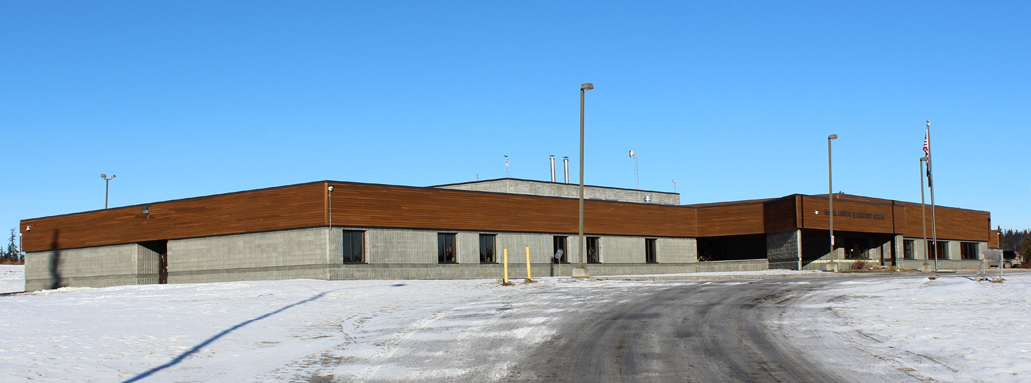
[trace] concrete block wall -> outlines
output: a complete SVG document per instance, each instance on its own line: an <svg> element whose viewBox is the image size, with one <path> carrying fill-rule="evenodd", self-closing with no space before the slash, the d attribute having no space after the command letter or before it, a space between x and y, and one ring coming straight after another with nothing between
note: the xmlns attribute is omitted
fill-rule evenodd
<svg viewBox="0 0 1031 383"><path fill-rule="evenodd" d="M657 243L657 261L661 264L694 263L698 263L697 242L695 238L658 238Z"/></svg>
<svg viewBox="0 0 1031 383"><path fill-rule="evenodd" d="M945 260L939 259L937 263L938 270L976 270L980 265L981 260ZM910 259L900 263L900 267L907 270L921 270L923 266L924 260L914 260ZM934 262L933 260L927 260L929 271L932 271Z"/></svg>
<svg viewBox="0 0 1031 383"><path fill-rule="evenodd" d="M327 256L327 227L302 229L173 240L168 241L168 283L219 282L245 280L297 279L328 279L327 262L335 254L342 254L340 230L334 230L328 238L329 251Z"/></svg>
<svg viewBox="0 0 1031 383"><path fill-rule="evenodd" d="M798 269L798 261L801 255L801 249L799 243L801 233L797 230L774 234L769 234L766 236L767 242L767 258L770 268L789 269Z"/></svg>
<svg viewBox="0 0 1031 383"><path fill-rule="evenodd" d="M904 237L900 235L895 235L895 244L894 251L896 255L896 259L900 261L904 258L905 254L904 249L905 251L904 242Z"/></svg>
<svg viewBox="0 0 1031 383"><path fill-rule="evenodd" d="M510 278L521 279L526 277L525 259L527 246L530 251L532 276L559 275L559 267L552 264L555 236L565 236L567 243L567 263L562 265L561 275L570 275L574 264L578 261L577 247L579 243L577 235L559 234L456 231L439 231L456 234L458 264L437 264L437 231L428 230L378 229L352 228L366 232L366 264L330 264L329 279L395 279L500 278L503 274L503 250L508 249ZM599 236L601 264L590 264L609 274L648 272L654 273L692 272L694 268L686 267L683 263L697 263L697 246L694 238L657 238L658 264L645 264L645 237ZM484 264L479 263L479 234L494 234L498 263Z"/></svg>
<svg viewBox="0 0 1031 383"><path fill-rule="evenodd" d="M599 261L602 263L636 263L645 264L645 237L604 236L599 238Z"/></svg>
<svg viewBox="0 0 1031 383"><path fill-rule="evenodd" d="M919 260L923 260L927 259L927 252L925 251L925 247L922 236L921 238L905 238L905 240L914 240L914 259Z"/></svg>
<svg viewBox="0 0 1031 383"><path fill-rule="evenodd" d="M424 230L390 229L366 229L366 262L370 264L416 264L437 263L437 232ZM456 238L458 255L460 263L469 258L468 249L470 244L462 242L465 238L461 236ZM478 246L474 241L473 246ZM476 256L478 263L478 252Z"/></svg>
<svg viewBox="0 0 1031 383"><path fill-rule="evenodd" d="M948 260L962 260L961 245L961 241L949 241L947 245L948 251Z"/></svg>
<svg viewBox="0 0 1031 383"><path fill-rule="evenodd" d="M579 198L579 184L571 184L543 182L508 178L502 179L461 184L436 186L437 188L528 195L561 197L566 198ZM650 197L651 204L670 205L680 205L680 197L677 193L584 186L584 199L625 202L645 203L645 197Z"/></svg>
<svg viewBox="0 0 1031 383"><path fill-rule="evenodd" d="M138 245L134 244L119 245L27 253L25 265L25 291L33 291L63 287L101 287L138 284L140 265L138 257Z"/></svg>

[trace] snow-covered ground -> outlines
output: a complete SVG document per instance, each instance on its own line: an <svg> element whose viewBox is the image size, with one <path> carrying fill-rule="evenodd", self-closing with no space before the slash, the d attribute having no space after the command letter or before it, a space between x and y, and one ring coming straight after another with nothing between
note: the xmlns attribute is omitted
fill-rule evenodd
<svg viewBox="0 0 1031 383"><path fill-rule="evenodd" d="M924 275L903 278L843 280L832 288L812 293L796 303L795 318L782 318L787 325L783 326L798 342L808 342L812 353L836 356L836 362L829 363L840 369L867 372L883 369L895 369L923 381L968 382L1031 382L1031 272L1014 271L1005 274L1003 283L976 282L969 275L943 274L933 281ZM848 346L877 360L876 365L854 365L841 351L841 346ZM827 315L811 316L814 311Z"/></svg>
<svg viewBox="0 0 1031 383"><path fill-rule="evenodd" d="M12 265L0 264L0 293L16 292L20 292L24 290L24 265Z"/></svg>
<svg viewBox="0 0 1031 383"><path fill-rule="evenodd" d="M628 299L626 292L705 281L574 281L567 278L543 278L539 283L502 287L494 280L319 281L301 280L76 288L0 296L0 381L224 381L228 382L310 380L330 375L341 381L361 380L371 376L401 381L424 379L444 381L478 369L481 375L503 377L515 352L528 350L552 336L554 317L575 314L575 302ZM816 332L846 343L860 351L884 357L886 368L895 368L917 377L945 381L1019 382L1031 380L1031 328L1030 273L1010 273L1004 283L981 283L953 275L930 281L924 276L868 279L845 278L798 301L799 307L820 309L821 318L800 318L786 330L801 337ZM406 351L397 345L414 341L446 342L452 349L440 355L411 355L421 360L446 360L434 369L382 363ZM462 354L469 344L498 344L492 354L468 360ZM834 366L840 363L832 352L818 356ZM521 312L520 316L498 317L498 312Z"/></svg>

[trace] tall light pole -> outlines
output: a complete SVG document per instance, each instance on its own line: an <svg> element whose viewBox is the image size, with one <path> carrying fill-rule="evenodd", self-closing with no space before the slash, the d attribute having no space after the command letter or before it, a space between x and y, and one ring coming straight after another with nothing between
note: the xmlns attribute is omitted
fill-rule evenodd
<svg viewBox="0 0 1031 383"><path fill-rule="evenodd" d="M925 255L923 265L923 270L921 270L926 272L927 266L928 251L926 231L926 212L924 196L924 172L923 165L929 158L925 156L920 158L920 169L921 191L922 224L923 232L923 246L925 251Z"/></svg>
<svg viewBox="0 0 1031 383"><path fill-rule="evenodd" d="M584 254L586 245L584 241L584 96L586 91L594 89L593 83L583 83L580 88L581 92L580 115L580 133L579 190L579 260L578 265L573 272L573 276L578 277L587 277L589 276L583 262Z"/></svg>
<svg viewBox="0 0 1031 383"><path fill-rule="evenodd" d="M638 161L638 157L635 155L637 154L635 150L630 150L629 153L629 157L634 159L635 165L635 188L639 190L639 182Z"/></svg>
<svg viewBox="0 0 1031 383"><path fill-rule="evenodd" d="M835 243L833 229L833 221L835 214L833 207L833 193L832 180L831 141L838 138L836 134L832 134L828 136L828 172L829 176L828 180L829 188L828 198L829 204L829 223L830 245L830 253L834 262L834 269L837 271L838 265L834 256L834 245Z"/></svg>
<svg viewBox="0 0 1031 383"><path fill-rule="evenodd" d="M106 174L101 174L102 179L104 179L106 184L105 191L105 209L109 208L108 207L109 186L109 182L110 180L115 178L117 176L113 174L109 177L108 178Z"/></svg>

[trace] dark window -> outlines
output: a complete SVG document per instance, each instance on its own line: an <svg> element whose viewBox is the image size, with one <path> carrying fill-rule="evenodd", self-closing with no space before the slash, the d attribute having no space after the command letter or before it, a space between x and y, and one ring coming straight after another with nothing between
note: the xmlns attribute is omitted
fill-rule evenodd
<svg viewBox="0 0 1031 383"><path fill-rule="evenodd" d="M363 254L364 240L364 231L343 231L343 243L342 241L343 259L344 263L356 263L364 262Z"/></svg>
<svg viewBox="0 0 1031 383"><path fill-rule="evenodd" d="M915 241L913 240L906 239L903 244L904 250L904 259L915 259Z"/></svg>
<svg viewBox="0 0 1031 383"><path fill-rule="evenodd" d="M961 242L961 259L978 259L978 250L979 244L975 242Z"/></svg>
<svg viewBox="0 0 1031 383"><path fill-rule="evenodd" d="M495 235L483 234L479 234L480 263L497 263L495 243Z"/></svg>
<svg viewBox="0 0 1031 383"><path fill-rule="evenodd" d="M452 233L438 233L438 263L457 263L456 251L455 247L456 243L455 240L456 234Z"/></svg>
<svg viewBox="0 0 1031 383"><path fill-rule="evenodd" d="M646 263L657 263L657 249L656 245L657 239L645 239L645 249Z"/></svg>
<svg viewBox="0 0 1031 383"><path fill-rule="evenodd" d="M937 249L935 249L934 242L933 240L927 240L927 248L929 253L927 259L932 259L945 260L949 259L947 246L948 241L944 241L940 240L937 243Z"/></svg>
<svg viewBox="0 0 1031 383"><path fill-rule="evenodd" d="M599 237L586 237L587 255L587 263L600 263L600 254Z"/></svg>
<svg viewBox="0 0 1031 383"><path fill-rule="evenodd" d="M553 244L552 263L568 263L567 260L568 251L567 248L567 236L553 236ZM553 257L561 250L563 254L558 258Z"/></svg>

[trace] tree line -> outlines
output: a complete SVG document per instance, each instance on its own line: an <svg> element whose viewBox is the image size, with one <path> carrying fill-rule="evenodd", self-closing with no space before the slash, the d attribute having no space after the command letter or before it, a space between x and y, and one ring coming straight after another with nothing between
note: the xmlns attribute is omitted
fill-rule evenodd
<svg viewBox="0 0 1031 383"><path fill-rule="evenodd" d="M1 263L19 263L24 262L24 258L19 248L15 229L11 229L10 232L9 242L5 249L0 246L0 259Z"/></svg>
<svg viewBox="0 0 1031 383"><path fill-rule="evenodd" d="M1013 250L1018 252L1022 258L1022 263L1027 263L1031 262L1031 230L1016 231L1011 229L1003 230L999 227L1000 237L1000 241L999 245L1002 250Z"/></svg>

